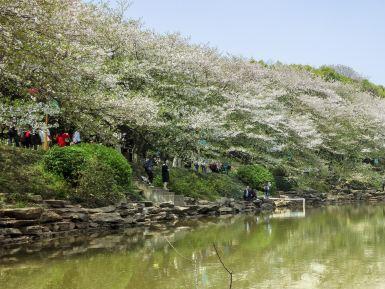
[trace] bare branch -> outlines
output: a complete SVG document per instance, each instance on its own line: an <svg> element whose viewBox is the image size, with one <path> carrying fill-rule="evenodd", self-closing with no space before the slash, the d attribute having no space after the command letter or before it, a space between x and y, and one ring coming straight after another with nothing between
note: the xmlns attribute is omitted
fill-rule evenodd
<svg viewBox="0 0 385 289"><path fill-rule="evenodd" d="M227 271L230 277L230 281L229 288L230 289L232 288L233 274L233 272L229 269L227 267L222 260L220 256L216 246L214 242L213 245L213 246L215 250L217 256L224 269Z"/></svg>

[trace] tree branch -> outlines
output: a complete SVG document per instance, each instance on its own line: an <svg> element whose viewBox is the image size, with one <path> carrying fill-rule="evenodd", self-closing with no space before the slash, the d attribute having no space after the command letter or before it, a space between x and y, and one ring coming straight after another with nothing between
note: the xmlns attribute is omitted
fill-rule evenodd
<svg viewBox="0 0 385 289"><path fill-rule="evenodd" d="M232 287L233 276L233 272L229 269L226 266L222 260L219 254L216 246L214 242L213 245L213 246L215 250L217 256L224 269L227 271L230 277L230 280L229 289L233 288Z"/></svg>

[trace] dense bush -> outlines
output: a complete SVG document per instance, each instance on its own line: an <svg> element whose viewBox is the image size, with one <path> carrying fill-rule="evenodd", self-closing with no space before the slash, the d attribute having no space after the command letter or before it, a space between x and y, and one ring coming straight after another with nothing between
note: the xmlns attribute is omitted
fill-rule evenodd
<svg viewBox="0 0 385 289"><path fill-rule="evenodd" d="M80 172L80 176L76 190L71 194L72 198L78 202L86 203L90 206L103 206L111 203L115 203L124 197L123 188L119 186L115 176L114 170L107 164L101 161L96 158L92 158L87 164L84 169Z"/></svg>
<svg viewBox="0 0 385 289"><path fill-rule="evenodd" d="M86 159L90 159L92 157L89 155L86 156L83 147L77 146L64 147L66 148L55 147L48 151L43 158L44 164L46 170L55 174L62 177L70 183L76 185L80 175L80 172L84 167L86 163Z"/></svg>
<svg viewBox="0 0 385 289"><path fill-rule="evenodd" d="M44 155L44 166L46 170L64 178L74 188L71 192L71 197L78 201L84 202L90 205L102 205L115 202L130 188L131 182L132 170L130 165L122 155L113 149L101 145L83 144L81 145L71 146L63 148L57 147L53 148Z"/></svg>
<svg viewBox="0 0 385 289"><path fill-rule="evenodd" d="M254 164L256 165L246 165L242 166L237 170L237 174L240 180L255 189L263 190L264 185L268 182L271 182L273 190L275 187L275 182L274 177L270 171L264 167L259 165Z"/></svg>
<svg viewBox="0 0 385 289"><path fill-rule="evenodd" d="M296 185L296 181L295 180L290 178L287 169L283 166L275 166L271 171L273 175L275 182L277 191L278 190L285 191L289 191L293 189Z"/></svg>
<svg viewBox="0 0 385 289"><path fill-rule="evenodd" d="M242 195L242 191L244 186L236 176L214 173L202 174L189 169L173 168L170 171L170 181L169 188L177 194L187 196L212 200L221 197L227 197L240 198ZM161 187L161 178L158 173L154 184Z"/></svg>

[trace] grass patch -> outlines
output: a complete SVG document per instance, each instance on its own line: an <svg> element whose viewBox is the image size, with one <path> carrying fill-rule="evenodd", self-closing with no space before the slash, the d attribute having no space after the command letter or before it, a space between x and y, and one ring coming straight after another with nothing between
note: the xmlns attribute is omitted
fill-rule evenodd
<svg viewBox="0 0 385 289"><path fill-rule="evenodd" d="M179 195L210 200L214 200L221 197L228 197L239 198L242 196L242 192L244 188L244 184L233 174L226 175L226 174L211 173L205 174L196 172L190 169L176 168L170 168L170 182L169 189ZM162 186L161 176L159 172L157 171L156 177L154 182L156 186Z"/></svg>

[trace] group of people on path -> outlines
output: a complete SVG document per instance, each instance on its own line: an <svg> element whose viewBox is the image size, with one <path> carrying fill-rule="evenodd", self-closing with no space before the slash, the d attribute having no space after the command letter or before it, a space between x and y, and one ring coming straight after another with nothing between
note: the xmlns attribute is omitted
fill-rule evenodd
<svg viewBox="0 0 385 289"><path fill-rule="evenodd" d="M257 196L256 191L249 186L247 186L243 194L243 199L246 201L252 201L257 198ZM270 181L264 184L264 198L267 199L270 197L271 185Z"/></svg>
<svg viewBox="0 0 385 289"><path fill-rule="evenodd" d="M29 128L25 130L21 129L17 129L14 127L9 127L7 135L8 139L7 141L10 146L14 145L17 147L31 148L36 149L41 145L44 143L45 134L43 130L40 129L36 130Z"/></svg>
<svg viewBox="0 0 385 289"><path fill-rule="evenodd" d="M75 144L81 144L80 131L76 130L71 134L65 131L62 131L55 133L52 139L50 130L34 129L31 127L25 130L21 129L17 129L14 127L10 127L8 130L8 145L12 146L28 148L32 148L36 150L39 146L43 145L46 140L49 146L56 144L61 147L63 147Z"/></svg>

